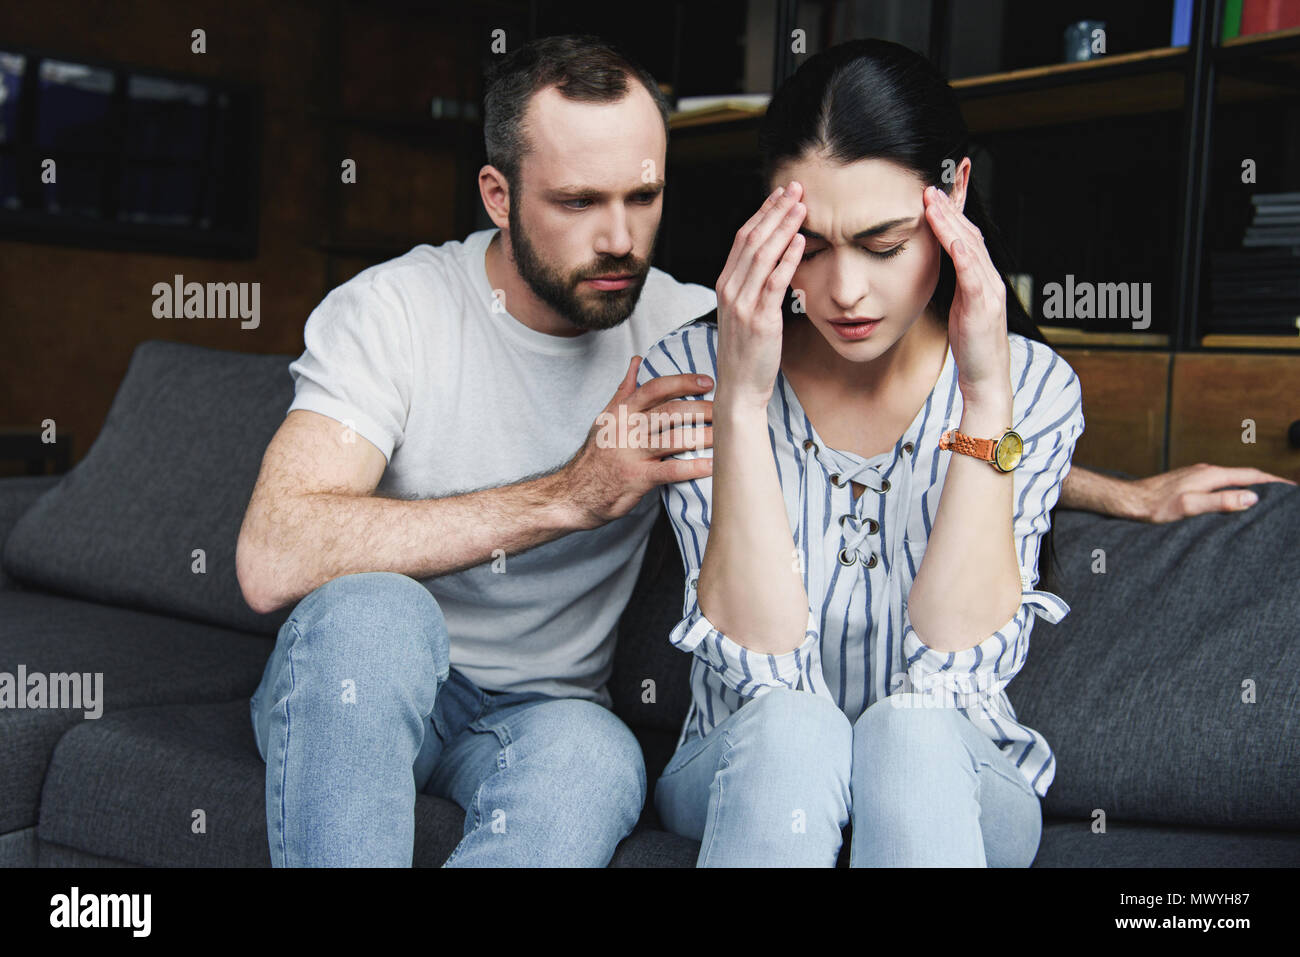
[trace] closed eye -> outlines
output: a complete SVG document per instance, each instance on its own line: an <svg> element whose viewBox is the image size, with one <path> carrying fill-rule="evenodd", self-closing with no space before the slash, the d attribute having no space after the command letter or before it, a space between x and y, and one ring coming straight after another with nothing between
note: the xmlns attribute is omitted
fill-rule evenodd
<svg viewBox="0 0 1300 957"><path fill-rule="evenodd" d="M875 258L880 259L889 259L901 253L906 247L905 241L887 250L879 251L873 250L866 247L859 247L862 251ZM800 260L806 262L810 260L823 250L815 249L804 253Z"/></svg>

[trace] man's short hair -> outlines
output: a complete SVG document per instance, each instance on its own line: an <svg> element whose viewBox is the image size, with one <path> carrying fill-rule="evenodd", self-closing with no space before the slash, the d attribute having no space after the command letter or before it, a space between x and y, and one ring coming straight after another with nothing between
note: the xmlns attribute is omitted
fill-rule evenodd
<svg viewBox="0 0 1300 957"><path fill-rule="evenodd" d="M532 95L554 84L560 93L570 100L597 103L617 102L629 93L628 77L636 78L652 97L662 116L666 138L668 134L669 103L649 72L616 48L597 37L588 35L563 35L541 38L519 47L496 63L488 77L484 105L484 127L487 161L501 171L512 189L516 188L523 158L530 150L522 125Z"/></svg>

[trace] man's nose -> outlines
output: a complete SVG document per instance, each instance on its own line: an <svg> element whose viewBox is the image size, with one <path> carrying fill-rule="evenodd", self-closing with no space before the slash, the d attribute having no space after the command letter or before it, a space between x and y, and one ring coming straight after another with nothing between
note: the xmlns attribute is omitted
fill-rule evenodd
<svg viewBox="0 0 1300 957"><path fill-rule="evenodd" d="M612 211L602 225L596 240L595 251L609 257L625 257L633 250L633 240L626 215L622 210Z"/></svg>

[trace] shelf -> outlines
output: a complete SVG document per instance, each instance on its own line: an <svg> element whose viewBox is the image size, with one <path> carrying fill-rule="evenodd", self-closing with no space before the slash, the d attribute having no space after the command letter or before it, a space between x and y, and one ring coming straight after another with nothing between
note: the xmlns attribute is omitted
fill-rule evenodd
<svg viewBox="0 0 1300 957"><path fill-rule="evenodd" d="M1238 102L1300 95L1300 28L1288 30L1237 38L1216 49L1215 60L1218 76L1217 97L1224 102Z"/></svg>
<svg viewBox="0 0 1300 957"><path fill-rule="evenodd" d="M1235 37L1224 42L1219 46L1220 56L1226 51L1244 50L1253 53L1270 53L1278 51L1294 51L1300 48L1300 27L1292 27L1282 30Z"/></svg>
<svg viewBox="0 0 1300 957"><path fill-rule="evenodd" d="M1058 63L1003 72L952 79L949 84L956 90L967 91L967 95L982 95L981 90L999 94L1012 85L1019 87L1029 83L1058 86L1077 80L1088 80L1114 74L1118 71L1149 70L1164 69L1167 62L1184 59L1188 48L1184 46L1151 49L1119 54L1109 54L1082 61Z"/></svg>
<svg viewBox="0 0 1300 957"><path fill-rule="evenodd" d="M670 119L669 157L672 164L701 160L714 163L729 163L738 159L758 161L758 130L765 112L739 113L717 118L704 122L692 123L683 127L674 127Z"/></svg>
<svg viewBox="0 0 1300 957"><path fill-rule="evenodd" d="M1203 348L1227 348L1269 350L1287 350L1300 351L1300 335L1259 335L1215 333L1201 336L1200 343Z"/></svg>
<svg viewBox="0 0 1300 957"><path fill-rule="evenodd" d="M982 133L1047 126L1115 116L1177 111L1183 108L1187 47L1167 47L1106 56L1086 61L1050 65L951 80L971 133ZM735 110L716 116L686 116L670 122L670 130L706 135L711 138L694 140L683 151L687 158L724 148L757 149L750 131L756 131L764 112Z"/></svg>
<svg viewBox="0 0 1300 957"><path fill-rule="evenodd" d="M1050 345L1068 347L1111 346L1168 348L1170 344L1168 334L1141 332L1093 332L1067 327L1047 326L1039 324L1038 328L1048 340Z"/></svg>
<svg viewBox="0 0 1300 957"><path fill-rule="evenodd" d="M968 128L975 134L1054 125L1108 117L1174 111L1183 109L1187 47L1169 47L1107 56L1081 62L1057 64L952 80L950 84L957 93Z"/></svg>

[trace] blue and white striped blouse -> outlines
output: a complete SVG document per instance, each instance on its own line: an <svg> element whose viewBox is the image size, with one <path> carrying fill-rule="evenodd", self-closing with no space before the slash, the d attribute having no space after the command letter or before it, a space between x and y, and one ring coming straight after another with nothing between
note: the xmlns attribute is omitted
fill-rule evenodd
<svg viewBox="0 0 1300 957"><path fill-rule="evenodd" d="M801 555L810 608L805 642L789 653L774 656L751 652L717 630L699 610L695 589L711 525L712 477L662 486L662 494L686 567L683 618L668 637L676 647L695 654L691 672L692 702L677 746L711 730L747 701L779 685L832 698L851 721L887 694L925 692L929 704L958 708L1000 747L1041 798L1055 777L1055 758L1043 736L1019 723L1004 688L1024 664L1035 615L1057 623L1070 609L1058 595L1036 589L1039 546L1084 425L1079 382L1070 365L1048 346L1011 332L1010 341L1014 426L1026 445L1021 463L1014 473L1014 531L1023 587L1023 603L1008 623L976 646L959 652L941 652L924 645L911 625L906 599L925 552L952 453L938 450L941 432L960 425L963 405L951 347L930 397L890 451L868 458L827 446L813 428L785 376L779 372L768 409L769 434L793 536ZM699 319L666 335L649 350L638 371L638 384L663 374L704 373L716 377L717 323ZM712 457L712 449L681 452L676 458ZM865 487L855 503L851 485L854 480ZM686 399L713 399L713 391Z"/></svg>

